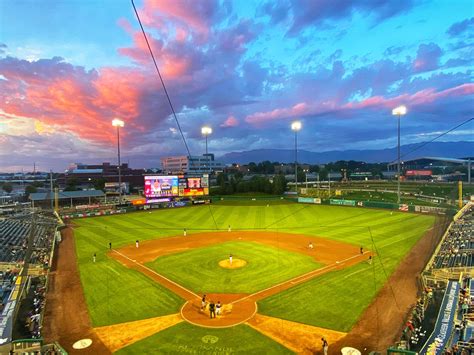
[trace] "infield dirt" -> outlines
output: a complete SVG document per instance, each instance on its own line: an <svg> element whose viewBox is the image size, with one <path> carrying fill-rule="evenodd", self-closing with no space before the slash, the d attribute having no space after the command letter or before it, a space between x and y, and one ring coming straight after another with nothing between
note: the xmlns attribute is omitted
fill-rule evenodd
<svg viewBox="0 0 474 355"><path fill-rule="evenodd" d="M209 296L233 306L229 315L212 321L211 326L228 326L246 321L256 329L296 351L303 345L308 352L319 353L316 345L310 349L306 345L316 340L312 336L303 344L290 344L292 338L281 340L275 335L282 331L283 322L274 322L259 315L255 316L255 302L326 272L347 267L367 259L368 254L360 255L359 247L335 241L295 234L268 232L238 232L213 232L143 241L137 249L134 244L117 250L112 250L109 254L126 266L136 269L173 291L188 301L182 309L183 318L189 317L196 320L195 324L208 327L209 315L199 311L200 296L165 278L142 265L160 256L232 240L244 240L258 242L312 256L316 261L326 265L322 268L250 295L242 294L218 294ZM341 339L343 333L334 332L334 343L330 344L330 353L339 353L342 346L352 345L361 349L382 349L382 346L390 345L394 337L403 324L403 316L416 299L417 285L413 275L421 270L428 255L427 249L433 249L441 227L439 222L436 228L425 235L401 264L374 301L350 333ZM78 273L72 228L62 231L63 239L58 248L56 260L52 270L47 298L44 333L46 341L58 341L68 352L73 353L72 344L81 338L90 338L94 341L91 347L80 352L86 354L107 354L117 349L119 339L113 340L112 349L107 348L92 327ZM310 249L306 246L311 239L314 249ZM394 302L393 293L395 287L398 301ZM381 312L388 312L386 316L381 316ZM140 336L136 336L133 341L139 340Z"/></svg>

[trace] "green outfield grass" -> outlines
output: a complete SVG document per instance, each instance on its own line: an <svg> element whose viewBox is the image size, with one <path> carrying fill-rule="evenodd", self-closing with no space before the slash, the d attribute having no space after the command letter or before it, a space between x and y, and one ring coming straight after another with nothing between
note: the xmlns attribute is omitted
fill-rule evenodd
<svg viewBox="0 0 474 355"><path fill-rule="evenodd" d="M240 325L235 327L222 329L212 329L197 327L183 322L120 350L115 353L119 355L134 354L239 354L293 354L293 352L256 331L246 325Z"/></svg>
<svg viewBox="0 0 474 355"><path fill-rule="evenodd" d="M207 247L198 248L183 252L160 257L147 265L159 273L193 291L199 294L206 293L253 293L323 266L314 261L312 257L297 253L290 252L258 243L237 241L224 243ZM219 261L228 259L230 253L236 258L245 260L248 264L238 269L225 269L218 266Z"/></svg>
<svg viewBox="0 0 474 355"><path fill-rule="evenodd" d="M183 228L187 228L189 235L203 231L226 230L229 224L233 230L253 230L296 233L333 239L370 249L378 248L378 255L374 262L376 281L374 285L373 269L361 265L322 276L260 302L259 309L266 314L342 331L350 329L363 311L375 296L377 291L412 247L434 222L434 217L427 215L419 215L371 209L331 206L306 205L293 203L264 206L238 206L235 201L232 206L216 205L156 210L150 213L146 212L75 220L76 247L80 272L87 302L94 325L112 324L177 312L183 301L138 272L126 268L106 255L109 241L113 243L114 248L135 243L136 239L145 240L177 235L182 235ZM228 256L229 250L222 250L222 258L219 251L219 260ZM96 252L98 257L98 263L92 263L92 256ZM212 256L205 251L201 262ZM298 263L293 263L293 267L299 267ZM383 270L379 261L383 261Z"/></svg>

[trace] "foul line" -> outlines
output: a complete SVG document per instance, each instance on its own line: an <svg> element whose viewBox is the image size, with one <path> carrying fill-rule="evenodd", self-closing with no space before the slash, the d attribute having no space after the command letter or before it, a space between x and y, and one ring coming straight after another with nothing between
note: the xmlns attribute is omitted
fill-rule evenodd
<svg viewBox="0 0 474 355"><path fill-rule="evenodd" d="M170 283L191 294L198 298L200 298L200 296L191 291L187 289L175 282L167 278L153 270L146 266L134 260L114 249L113 251L118 254L122 256L128 260L136 264L154 274L164 279Z"/></svg>
<svg viewBox="0 0 474 355"><path fill-rule="evenodd" d="M366 251L362 254L357 254L353 256L340 261L333 264L327 265L322 268L317 269L289 280L287 280L278 284L257 292L244 297L238 300L231 302L231 305L247 299L253 297L257 295L289 283L293 285L297 284L310 278L327 269L331 269L335 267L339 266L350 260L358 257L367 253L370 253L370 251Z"/></svg>

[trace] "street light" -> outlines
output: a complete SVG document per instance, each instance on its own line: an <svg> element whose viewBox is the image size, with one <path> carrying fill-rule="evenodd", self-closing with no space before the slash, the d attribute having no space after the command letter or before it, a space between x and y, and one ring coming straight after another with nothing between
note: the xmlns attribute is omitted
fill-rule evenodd
<svg viewBox="0 0 474 355"><path fill-rule="evenodd" d="M117 118L116 118L112 120L112 125L117 128L117 140L118 160L118 165L119 185L119 204L123 203L122 202L121 177L121 171L120 150L120 138L119 129L124 127L124 121L121 120Z"/></svg>
<svg viewBox="0 0 474 355"><path fill-rule="evenodd" d="M295 133L295 183L296 195L298 195L298 191L297 184L298 180L297 179L297 133L302 127L302 125L300 121L295 121L291 123L291 128Z"/></svg>
<svg viewBox="0 0 474 355"><path fill-rule="evenodd" d="M400 120L401 116L406 114L407 113L407 109L406 107L402 105L397 107L392 110L392 115L394 115L398 116L398 145L397 152L398 156L397 163L397 203L400 204L400 173L401 175L400 168Z"/></svg>
<svg viewBox="0 0 474 355"><path fill-rule="evenodd" d="M206 159L208 163L209 167L209 171L211 170L210 167L210 163L208 153L208 135L212 134L212 128L208 126L203 126L201 129L201 133L205 136L206 148Z"/></svg>
<svg viewBox="0 0 474 355"><path fill-rule="evenodd" d="M305 185L307 191L308 188L308 184L307 175L309 171L309 169L304 169L303 171L305 174Z"/></svg>

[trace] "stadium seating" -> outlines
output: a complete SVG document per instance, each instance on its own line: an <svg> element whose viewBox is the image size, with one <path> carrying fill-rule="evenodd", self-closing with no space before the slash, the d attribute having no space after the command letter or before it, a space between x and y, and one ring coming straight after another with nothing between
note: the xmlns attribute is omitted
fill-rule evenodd
<svg viewBox="0 0 474 355"><path fill-rule="evenodd" d="M0 220L0 262L13 263L23 262L28 242L28 238L31 232L31 222L27 219L23 218L19 219L11 218ZM43 263L45 256L49 254L54 234L54 230L55 224L51 221L40 217L35 227L32 256L30 262L34 264L37 263Z"/></svg>
<svg viewBox="0 0 474 355"><path fill-rule="evenodd" d="M460 219L453 223L434 260L433 267L435 269L462 267L474 267L474 208L471 206Z"/></svg>

